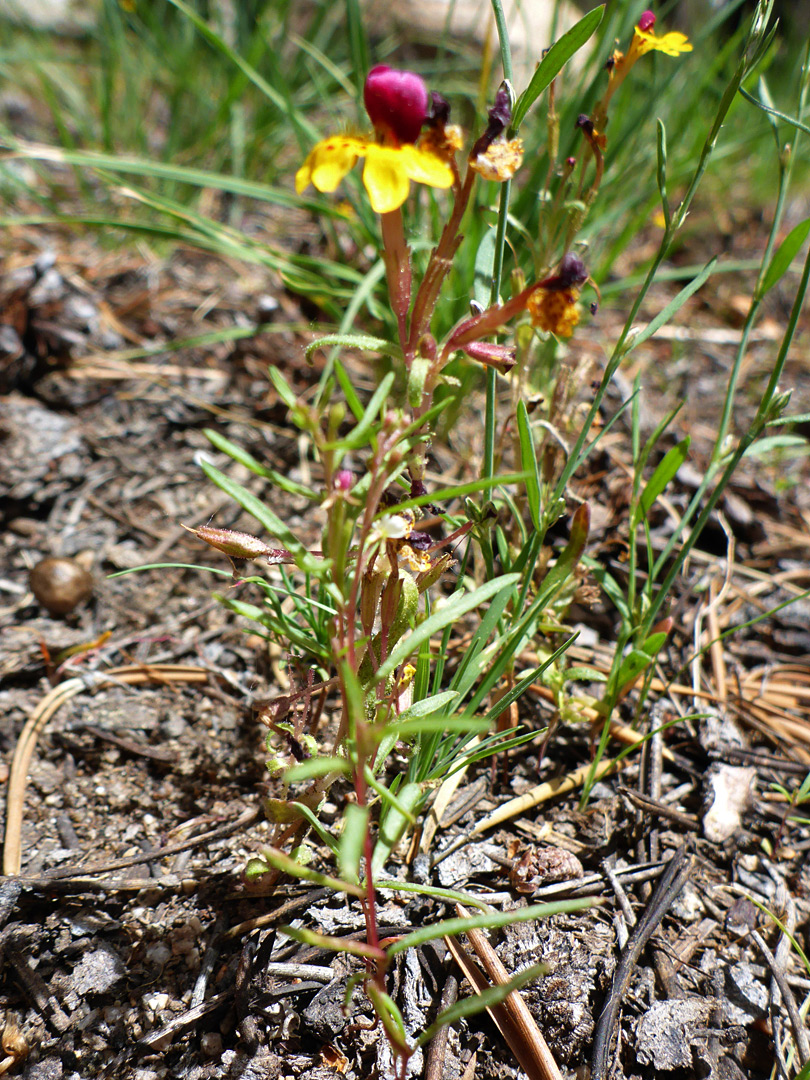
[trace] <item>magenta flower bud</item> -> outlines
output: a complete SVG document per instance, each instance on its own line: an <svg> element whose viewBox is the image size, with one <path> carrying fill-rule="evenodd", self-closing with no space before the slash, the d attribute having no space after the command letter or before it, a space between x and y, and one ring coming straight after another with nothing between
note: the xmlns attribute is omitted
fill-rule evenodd
<svg viewBox="0 0 810 1080"><path fill-rule="evenodd" d="M344 469L339 471L335 474L334 481L334 486L336 490L344 493L350 491L354 483L354 476L351 470Z"/></svg>
<svg viewBox="0 0 810 1080"><path fill-rule="evenodd" d="M376 129L385 133L390 132L399 143L415 143L428 114L429 97L426 85L419 76L411 72L394 70L385 65L378 65L370 71L364 86L364 100L366 109Z"/></svg>
<svg viewBox="0 0 810 1080"><path fill-rule="evenodd" d="M642 13L637 24L639 29L646 33L650 33L652 31L656 21L656 16L652 11L647 10Z"/></svg>

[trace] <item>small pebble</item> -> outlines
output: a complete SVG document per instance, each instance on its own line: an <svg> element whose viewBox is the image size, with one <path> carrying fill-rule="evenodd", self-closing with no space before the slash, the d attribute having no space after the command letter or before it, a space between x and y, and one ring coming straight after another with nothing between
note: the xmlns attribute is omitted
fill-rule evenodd
<svg viewBox="0 0 810 1080"><path fill-rule="evenodd" d="M92 576L74 559L49 557L42 560L33 567L29 575L30 587L38 601L50 614L57 615L68 614L91 595L94 585Z"/></svg>
<svg viewBox="0 0 810 1080"><path fill-rule="evenodd" d="M210 1058L220 1057L223 1051L223 1047L222 1036L216 1032L206 1032L201 1036L200 1043L201 1052Z"/></svg>

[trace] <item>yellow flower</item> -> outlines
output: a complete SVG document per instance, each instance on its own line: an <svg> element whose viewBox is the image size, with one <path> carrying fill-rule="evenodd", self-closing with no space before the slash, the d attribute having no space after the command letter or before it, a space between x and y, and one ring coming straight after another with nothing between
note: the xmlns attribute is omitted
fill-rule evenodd
<svg viewBox="0 0 810 1080"><path fill-rule="evenodd" d="M669 32L661 36L643 30L637 26L634 33L634 38L631 48L631 52L635 46L639 56L653 50L658 51L675 58L682 53L692 51L693 47L684 34L679 32Z"/></svg>
<svg viewBox="0 0 810 1080"><path fill-rule="evenodd" d="M681 54L692 51L692 46L684 34L674 31L658 36L653 32L655 17L651 11L645 11L636 25L630 46L626 54L616 49L608 62L609 82L606 93L597 105L591 118L596 126L601 129L604 127L611 98L622 83L638 59L650 51L659 51L670 57L677 57Z"/></svg>
<svg viewBox="0 0 810 1080"><path fill-rule="evenodd" d="M397 210L405 201L408 195L411 181L443 189L451 188L454 177L450 166L433 153L416 145L386 146L360 136L333 136L316 144L296 174L295 187L300 195L310 183L318 190L325 193L333 192L360 158L366 158L362 178L374 211L381 214Z"/></svg>
<svg viewBox="0 0 810 1080"><path fill-rule="evenodd" d="M562 289L549 289L539 288L531 294L526 304L526 309L529 313L533 324L540 329L551 333L558 337L570 338L581 317L576 302L580 294L576 288Z"/></svg>

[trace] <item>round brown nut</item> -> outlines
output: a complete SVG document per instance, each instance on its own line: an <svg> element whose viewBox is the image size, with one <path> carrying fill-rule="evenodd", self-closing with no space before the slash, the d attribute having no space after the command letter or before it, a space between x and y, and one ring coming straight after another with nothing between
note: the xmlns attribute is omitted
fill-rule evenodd
<svg viewBox="0 0 810 1080"><path fill-rule="evenodd" d="M92 576L74 560L69 558L50 557L42 560L34 566L30 572L29 579L30 586L39 603L55 616L69 613L80 603L91 595L94 584Z"/></svg>

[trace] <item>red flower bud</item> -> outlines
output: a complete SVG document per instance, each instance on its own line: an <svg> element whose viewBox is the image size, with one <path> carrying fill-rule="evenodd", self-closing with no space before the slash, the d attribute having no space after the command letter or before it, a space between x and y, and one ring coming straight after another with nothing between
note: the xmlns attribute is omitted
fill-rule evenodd
<svg viewBox="0 0 810 1080"><path fill-rule="evenodd" d="M650 33L652 31L656 21L656 16L652 11L647 10L642 13L637 24L640 30L646 33Z"/></svg>
<svg viewBox="0 0 810 1080"><path fill-rule="evenodd" d="M424 82L419 76L411 72L394 70L385 65L378 65L370 71L365 83L364 98L366 109L376 129L392 134L399 143L415 143L428 114L429 95Z"/></svg>

